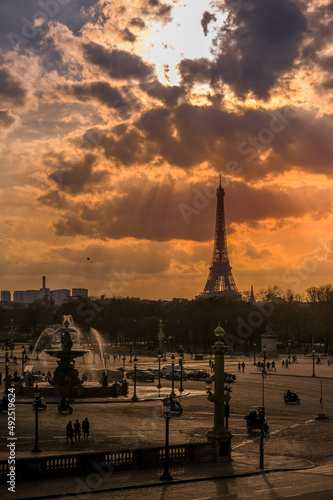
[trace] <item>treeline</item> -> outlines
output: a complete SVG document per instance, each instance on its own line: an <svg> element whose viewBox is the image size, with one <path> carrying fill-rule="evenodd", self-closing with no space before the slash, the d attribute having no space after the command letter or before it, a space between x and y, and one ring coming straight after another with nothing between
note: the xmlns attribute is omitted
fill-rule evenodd
<svg viewBox="0 0 333 500"><path fill-rule="evenodd" d="M267 330L273 330L278 336L278 340L285 348L290 341L293 350L316 343L321 344L323 351L332 352L333 289L332 284L309 288L303 298L294 294L292 290L283 291L276 286L259 291L253 303L249 296L237 301L224 298L215 298L194 300L150 301L133 298L83 298L69 301L61 305L39 302L30 305L11 308L0 306L0 314L2 339L10 336L10 327L16 339L25 333L29 333L34 341L46 327L61 323L63 314L72 315L76 326L80 328L84 338L88 343L90 329L95 328L107 342L137 347L139 343L154 350L158 345L157 336L160 320L162 320L166 349L175 350L180 345L193 351L208 351L216 340L213 333L219 321L226 332L225 341L229 347L245 353L253 351L253 343L260 347L260 335Z"/></svg>

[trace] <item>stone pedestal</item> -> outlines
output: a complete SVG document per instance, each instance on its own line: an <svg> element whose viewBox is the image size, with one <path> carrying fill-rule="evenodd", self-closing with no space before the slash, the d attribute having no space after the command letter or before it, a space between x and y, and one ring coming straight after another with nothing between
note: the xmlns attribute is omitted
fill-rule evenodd
<svg viewBox="0 0 333 500"><path fill-rule="evenodd" d="M271 332L267 331L261 335L261 353L260 353L263 357L264 353L263 348L265 347L266 354L266 358L271 358L278 357L277 344L277 336L274 332L270 331Z"/></svg>

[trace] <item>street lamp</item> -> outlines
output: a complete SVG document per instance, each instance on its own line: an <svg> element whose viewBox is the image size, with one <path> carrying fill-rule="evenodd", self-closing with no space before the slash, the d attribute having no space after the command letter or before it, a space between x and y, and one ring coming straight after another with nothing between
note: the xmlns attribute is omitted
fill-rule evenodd
<svg viewBox="0 0 333 500"><path fill-rule="evenodd" d="M254 350L254 360L253 365L256 365L256 345L254 342L253 346Z"/></svg>
<svg viewBox="0 0 333 500"><path fill-rule="evenodd" d="M290 363L291 354L290 351L291 342L289 339L288 344L288 355L289 365Z"/></svg>
<svg viewBox="0 0 333 500"><path fill-rule="evenodd" d="M38 451L38 453L42 451L39 447L38 440L38 412L40 404L40 390L38 387L37 382L34 391L35 401L34 399L35 415L35 444L33 450L32 448L32 452L37 453Z"/></svg>
<svg viewBox="0 0 333 500"><path fill-rule="evenodd" d="M136 356L135 355L134 362L134 373L133 377L134 383L134 391L132 399L133 403L134 402L138 401L138 398L136 394L136 387L137 369L137 364L138 360Z"/></svg>
<svg viewBox="0 0 333 500"><path fill-rule="evenodd" d="M161 381L161 360L162 356L161 352L158 352L158 383L157 387L160 391L161 386L162 388Z"/></svg>
<svg viewBox="0 0 333 500"><path fill-rule="evenodd" d="M183 356L182 354L179 359L180 371L180 385L179 392L183 392L184 391L183 386L183 365L184 361Z"/></svg>
<svg viewBox="0 0 333 500"><path fill-rule="evenodd" d="M174 391L174 369L175 357L173 353L171 357L172 369L172 389L170 395L170 397L175 397L176 395Z"/></svg>
<svg viewBox="0 0 333 500"><path fill-rule="evenodd" d="M171 407L169 398L167 398L163 400L164 410L164 416L166 423L165 445L165 456L164 471L162 475L161 474L160 479L169 481L174 479L173 478L169 471L169 421L171 417L170 414Z"/></svg>
<svg viewBox="0 0 333 500"><path fill-rule="evenodd" d="M219 324L214 333L217 338L217 341L213 347L215 355L214 360L215 373L214 380L214 393L211 392L212 380L209 376L206 380L208 397L209 401L214 402L214 427L206 435L208 439L217 441L220 456L230 457L231 451L231 433L225 428L224 423L225 414L224 411L224 405L226 398L224 391L224 354L226 347L222 339L225 332Z"/></svg>
<svg viewBox="0 0 333 500"><path fill-rule="evenodd" d="M133 342L130 342L130 358L129 363L130 363L134 362L132 360L133 346Z"/></svg>
<svg viewBox="0 0 333 500"><path fill-rule="evenodd" d="M5 388L5 392L6 398L8 394L9 382L9 359L7 350L6 349L5 358L5 382L6 380Z"/></svg>
<svg viewBox="0 0 333 500"><path fill-rule="evenodd" d="M22 346L22 376L24 372L24 365L25 361L26 351L24 346Z"/></svg>
<svg viewBox="0 0 333 500"><path fill-rule="evenodd" d="M264 418L265 414L264 395L264 381L266 374L266 349L264 344L263 348L264 360L263 364L262 377L262 406L261 410L260 415L262 419L261 426L260 450L260 459L259 468L263 469L264 467Z"/></svg>
<svg viewBox="0 0 333 500"><path fill-rule="evenodd" d="M313 348L312 352L313 364L313 370L312 377L316 377L315 372L315 351Z"/></svg>

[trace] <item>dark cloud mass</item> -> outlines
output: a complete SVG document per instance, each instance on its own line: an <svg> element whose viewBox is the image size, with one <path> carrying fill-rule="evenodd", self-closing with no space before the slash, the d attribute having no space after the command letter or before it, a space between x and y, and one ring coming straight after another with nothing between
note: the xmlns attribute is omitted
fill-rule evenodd
<svg viewBox="0 0 333 500"><path fill-rule="evenodd" d="M250 92L261 98L268 98L270 91L280 77L291 69L299 53L300 45L303 39L307 26L306 18L295 1L289 0L247 0L229 11L227 27L224 27L221 33L220 52L212 69L212 79L221 79L230 85L238 95L243 97Z"/></svg>
<svg viewBox="0 0 333 500"><path fill-rule="evenodd" d="M94 238L104 238L118 239L126 237L156 241L168 241L173 239L207 241L213 239L216 204L215 190L213 185L198 184L194 186L176 186L174 182L166 181L157 185L138 177L137 181L121 188L121 195L110 200L102 201L93 206L82 206L80 210L69 211L55 224L56 232L60 236L83 235ZM241 182L232 182L226 188L225 203L228 223L249 223L271 219L278 221L288 218L301 218L305 215L311 215L317 219L328 216L332 208L331 189L303 188L289 188L265 187L257 189Z"/></svg>
<svg viewBox="0 0 333 500"><path fill-rule="evenodd" d="M0 127L6 128L13 124L15 120L7 111L4 111L0 110Z"/></svg>
<svg viewBox="0 0 333 500"><path fill-rule="evenodd" d="M109 83L100 81L102 82L94 82L86 84L77 84L72 86L70 90L73 95L78 99L84 101L88 101L93 99L97 99L100 103L108 106L109 108L118 110L122 115L127 115L129 110L129 105L122 95L117 89L112 87Z"/></svg>
<svg viewBox="0 0 333 500"><path fill-rule="evenodd" d="M101 182L108 173L105 171L100 171L94 172L93 167L96 160L96 157L92 155L86 155L84 159L80 162L73 164L69 162L66 163L49 175L49 179L56 183L59 190L63 191L67 191L74 195L80 194L87 189L91 191L93 185ZM44 198L44 202L57 202L57 200L54 193Z"/></svg>
<svg viewBox="0 0 333 500"><path fill-rule="evenodd" d="M0 69L0 98L2 102L6 102L10 101L10 104L20 106L24 105L26 97L26 92L20 83L10 75L10 73L5 69Z"/></svg>
<svg viewBox="0 0 333 500"><path fill-rule="evenodd" d="M139 80L144 80L145 78L153 73L153 68L149 65L143 62L143 61L139 56L131 54L122 50L110 50L103 46L93 42L84 45L84 49L85 55L88 61L101 67L108 73L111 78L118 80L132 79Z"/></svg>
<svg viewBox="0 0 333 500"><path fill-rule="evenodd" d="M201 21L201 25L203 29L205 36L207 36L208 32L208 28L209 24L213 21L216 21L216 16L213 14L207 11L206 10L203 14Z"/></svg>
<svg viewBox="0 0 333 500"><path fill-rule="evenodd" d="M95 10L100 0L70 0L66 2L59 2L56 0L14 0L1 0L0 5L0 47L6 50L14 48L19 41L22 48L36 45L40 39L42 32L41 28L49 21L57 21L65 25L77 35L86 22L92 21L97 19L99 15L98 9ZM34 25L36 19L42 19L43 23L39 28Z"/></svg>

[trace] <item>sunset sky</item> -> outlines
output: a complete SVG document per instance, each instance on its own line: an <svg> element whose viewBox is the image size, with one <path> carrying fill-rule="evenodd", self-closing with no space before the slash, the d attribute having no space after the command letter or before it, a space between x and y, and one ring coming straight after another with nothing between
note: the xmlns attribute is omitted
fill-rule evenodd
<svg viewBox="0 0 333 500"><path fill-rule="evenodd" d="M212 256L218 179L221 172L224 190L229 254L238 291L264 288L275 284L302 294L309 286L333 282L332 188L333 138L333 2L320 0L0 0L0 204L1 291L41 288L41 275L45 275L49 289L87 287L91 295L128 296L156 299L193 298L203 290Z"/></svg>

